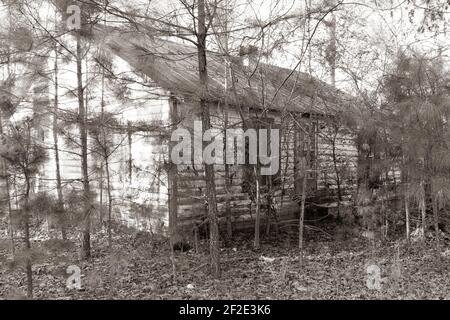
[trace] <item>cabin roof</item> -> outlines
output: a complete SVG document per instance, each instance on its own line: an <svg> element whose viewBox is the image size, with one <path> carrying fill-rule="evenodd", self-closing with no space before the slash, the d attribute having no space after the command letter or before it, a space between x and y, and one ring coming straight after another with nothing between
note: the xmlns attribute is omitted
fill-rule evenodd
<svg viewBox="0 0 450 320"><path fill-rule="evenodd" d="M291 74L291 70L272 65L259 63L257 69L243 65L241 57L230 57L230 65L232 72L233 82L229 84L230 91L227 98L229 103L236 106L240 106L323 114L331 114L348 109L355 102L354 98L305 73L296 71ZM96 25L93 29L92 35L138 71L148 76L160 86L174 94L187 98L199 99L198 57L196 47L155 37L151 37L139 32L113 28L107 28ZM219 53L207 51L208 83L208 100L215 101L225 101L225 57Z"/></svg>

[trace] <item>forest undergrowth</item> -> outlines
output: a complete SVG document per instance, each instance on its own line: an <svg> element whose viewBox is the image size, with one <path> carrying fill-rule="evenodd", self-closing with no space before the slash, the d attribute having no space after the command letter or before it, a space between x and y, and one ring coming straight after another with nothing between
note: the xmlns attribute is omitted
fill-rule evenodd
<svg viewBox="0 0 450 320"><path fill-rule="evenodd" d="M337 226L329 226L326 233L306 229L306 246L301 264L300 262L295 232L290 233L285 230L280 234L264 238L260 250L253 250L251 237L243 233L236 234L232 241L222 245L221 254L222 277L215 281L208 273L208 254L206 241L201 241L197 251L193 249L186 252L175 251L175 275L172 266L169 242L160 237L122 227L115 229L113 235L113 248L109 249L104 230L93 235L93 255L89 261L83 261L78 257L79 248L75 242L58 240L37 241L33 243L33 259L34 299L41 299L450 299L450 280L448 276L450 269L450 245L442 240L438 248L433 238L410 244L403 240L390 241L372 240L357 236L345 240L333 238ZM0 248L0 299L18 299L26 297L26 279L20 250L16 248L16 255L14 261L9 253L7 240L2 240ZM80 267L81 289L68 289L66 285L70 275L66 273L68 266ZM380 275L371 273L369 266L379 268Z"/></svg>

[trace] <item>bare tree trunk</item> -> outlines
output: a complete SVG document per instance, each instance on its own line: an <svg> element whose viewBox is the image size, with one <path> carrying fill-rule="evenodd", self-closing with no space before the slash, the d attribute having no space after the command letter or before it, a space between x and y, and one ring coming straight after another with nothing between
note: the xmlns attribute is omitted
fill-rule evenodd
<svg viewBox="0 0 450 320"><path fill-rule="evenodd" d="M341 181L340 176L339 169L337 164L336 145L336 140L338 132L338 128L335 128L336 131L333 136L332 143L332 154L333 164L336 176L337 191L338 199L338 211L337 216L338 220L340 218L340 214L342 199Z"/></svg>
<svg viewBox="0 0 450 320"><path fill-rule="evenodd" d="M5 185L7 201L8 210L9 226L9 230L11 242L11 252L14 259L15 255L14 231L13 222L11 199L10 186L9 181L8 168L5 159L1 159L2 168L1 175L2 173L5 180ZM11 49L9 45L7 47L7 55L6 53L7 61L6 65L7 67L7 72L8 78L11 74L11 65L10 61L11 57ZM3 134L3 125L2 112L0 109L0 135ZM11 22L12 17L10 7L7 13L9 13L8 18L9 26L12 26ZM11 32L11 27L9 31Z"/></svg>
<svg viewBox="0 0 450 320"><path fill-rule="evenodd" d="M256 196L255 202L256 202L255 222L254 239L254 249L259 251L260 247L260 195L261 193L260 186L258 165L254 165L254 174L255 178L256 188L255 192Z"/></svg>
<svg viewBox="0 0 450 320"><path fill-rule="evenodd" d="M58 143L58 114L59 98L58 94L59 84L58 74L59 70L58 65L58 51L57 44L55 44L55 54L54 71L55 75L54 82L54 88L55 92L53 114L53 122L52 126L54 149L55 160L56 174L56 185L58 200L58 211L59 215L62 239L65 240L67 239L65 224L64 203L62 188L61 176L60 167L59 148Z"/></svg>
<svg viewBox="0 0 450 320"><path fill-rule="evenodd" d="M102 231L103 229L103 191L104 187L103 176L103 165L102 163L100 169L100 173L99 194L99 201L100 213L99 217L100 227Z"/></svg>
<svg viewBox="0 0 450 320"><path fill-rule="evenodd" d="M233 236L232 215L230 204L230 197L231 193L230 188L231 190L230 175L230 170L229 165L225 165L225 180L226 198L225 209L226 219L227 233L228 241L232 241L231 240Z"/></svg>
<svg viewBox="0 0 450 320"><path fill-rule="evenodd" d="M432 197L433 215L434 225L436 240L436 244L438 248L439 246L439 225L438 206L438 201L437 194L433 194Z"/></svg>
<svg viewBox="0 0 450 320"><path fill-rule="evenodd" d="M105 155L105 167L107 183L108 203L108 246L111 251L112 248L112 203L113 201L111 189L111 181L110 177L109 160L109 155Z"/></svg>
<svg viewBox="0 0 450 320"><path fill-rule="evenodd" d="M0 171L1 179L5 179L5 193L6 201L8 209L8 215L9 223L8 230L11 242L11 253L14 258L15 252L14 235L14 231L12 213L10 194L10 190L8 172L6 161L2 158L0 160ZM1 110L0 112L0 135L4 134L3 133L3 124Z"/></svg>
<svg viewBox="0 0 450 320"><path fill-rule="evenodd" d="M29 213L29 198L31 187L30 179L26 170L24 170L26 186L25 197L24 210L24 226L25 238L24 236L25 243L25 247L27 251L26 258L26 264L27 286L27 297L31 299L33 296L33 286L32 267L31 252L30 229L29 221L30 217Z"/></svg>
<svg viewBox="0 0 450 320"><path fill-rule="evenodd" d="M331 86L336 87L336 54L337 48L336 44L337 40L336 27L336 16L334 12L331 12L330 33L330 43L328 49L328 60L330 67ZM338 197L338 207L337 218L340 219L342 197L341 184L339 172L337 164L336 149L336 140L338 133L338 128L334 128L335 130L332 140L332 151L333 163L336 176L336 180ZM333 1L333 5L335 5L335 1Z"/></svg>
<svg viewBox="0 0 450 320"><path fill-rule="evenodd" d="M32 299L33 295L33 282L32 271L31 250L30 234L29 225L29 217L25 217L25 241L27 252L26 264L27 286L27 297ZM28 213L24 214L28 216Z"/></svg>
<svg viewBox="0 0 450 320"><path fill-rule="evenodd" d="M301 209L299 223L299 247L300 255L299 260L301 266L303 263L303 253L304 249L303 240L304 225L305 207L307 189L308 169L310 165L311 154L312 134L314 134L314 127L312 123L310 123L311 128L309 133L304 140L304 143L308 143L306 157L303 158L303 163L301 167L303 168L302 192L301 203Z"/></svg>
<svg viewBox="0 0 450 320"><path fill-rule="evenodd" d="M229 241L231 241L233 232L232 223L232 214L230 206L231 183L230 174L230 166L226 162L226 147L227 149L226 140L226 130L228 129L229 121L229 105L228 101L229 87L228 79L230 64L228 57L228 27L227 16L225 19L225 37L224 41L225 57L225 92L224 115L224 125L225 133L224 137L225 141L224 145L225 151L224 149L225 179L225 188L227 193L225 206L227 229L227 236ZM226 15L228 12L228 3L226 3Z"/></svg>
<svg viewBox="0 0 450 320"><path fill-rule="evenodd" d="M272 176L268 176L269 181L268 185L267 202L267 217L266 234L267 238L270 234L271 225L272 205L272 191L273 185L272 180Z"/></svg>
<svg viewBox="0 0 450 320"><path fill-rule="evenodd" d="M103 213L104 215L103 206L103 201L104 181L103 179L104 171L103 165L104 166L103 160L100 167L100 181L99 185L100 191L99 189L100 195L99 194L100 210L99 218L100 224L100 229L103 230L103 217L104 219ZM105 106L105 68L102 67L101 88L101 115L102 121L104 120ZM103 136L102 135L103 141L103 146L106 147L106 139L105 132L106 131L102 130ZM107 150L105 154L106 156L107 154Z"/></svg>
<svg viewBox="0 0 450 320"><path fill-rule="evenodd" d="M172 271L173 279L177 280L176 279L176 262L175 258L174 245L176 242L176 238L178 235L177 221L178 207L178 176L177 165L172 162L169 162L170 167L168 169L168 186L169 220L169 233L170 255L172 267ZM173 125L178 123L178 107L176 99L172 98L170 102L170 120L172 125ZM174 143L173 141L169 141L169 153L171 156ZM197 233L195 235L196 247L196 251L198 254L197 237Z"/></svg>
<svg viewBox="0 0 450 320"><path fill-rule="evenodd" d="M206 38L207 34L205 6L205 0L198 0L198 27L197 38L198 42L197 47L198 55L199 73L201 92L200 105L202 112L202 124L203 130L207 130L211 127L210 120L210 111L207 99L208 83L208 79L206 53ZM206 188L208 207L208 211L210 227L210 242L211 272L214 278L220 278L220 261L219 236L216 194L215 182L214 165L204 163L205 170Z"/></svg>
<svg viewBox="0 0 450 320"><path fill-rule="evenodd" d="M406 235L406 239L409 244L410 240L410 214L409 193L409 173L406 164L406 160L404 156L402 161L404 167L401 173L402 174L401 179L402 182L404 182L404 197L405 215Z"/></svg>
<svg viewBox="0 0 450 320"><path fill-rule="evenodd" d="M128 122L127 125L127 129L128 149L128 170L129 180L129 184L132 185L132 173L133 167L132 148L132 137L131 122Z"/></svg>
<svg viewBox="0 0 450 320"><path fill-rule="evenodd" d="M425 240L426 222L426 207L425 190L424 183L422 180L421 185L421 194L419 208L420 206L422 224L421 229L422 227L422 232L423 240Z"/></svg>
<svg viewBox="0 0 450 320"><path fill-rule="evenodd" d="M305 207L306 195L307 179L306 164L303 166L305 170L303 171L302 185L301 206L299 222L299 255L300 253L299 260L301 266L303 263L303 241L304 223Z"/></svg>
<svg viewBox="0 0 450 320"><path fill-rule="evenodd" d="M84 224L82 248L82 255L84 259L89 259L91 255L90 231L91 227L90 214L91 209L90 196L90 190L88 168L87 134L86 121L86 113L83 92L84 92L82 74L82 52L80 35L77 35L77 54L76 58L77 66L77 77L78 85L77 89L79 113L79 128L81 140L81 147L82 159L81 159L83 186L84 208Z"/></svg>
<svg viewBox="0 0 450 320"><path fill-rule="evenodd" d="M108 199L108 224L107 228L108 238L108 247L111 252L112 246L112 206L113 202L111 182L110 167L109 160L110 154L107 145L107 141L108 139L107 134L102 126L103 154L103 158L105 167L106 179L106 184ZM101 90L101 116L103 122L105 113L105 101L104 97L105 89L105 71L102 67ZM100 207L101 211L100 214L102 221L103 197L103 166L102 164L101 173L101 202ZM129 141L130 139L130 130L128 130ZM128 128L130 128L130 124L128 122Z"/></svg>
<svg viewBox="0 0 450 320"><path fill-rule="evenodd" d="M336 43L336 17L334 12L335 11L331 12L331 21L330 25L331 39L329 47L329 58L330 68L331 80L331 84L334 88L336 85L336 52L337 48Z"/></svg>
<svg viewBox="0 0 450 320"><path fill-rule="evenodd" d="M227 98L228 92L225 96L225 103L224 110L225 116L224 127L225 133L224 138L225 142L224 143L224 151L225 181L225 190L226 194L225 211L226 218L227 234L228 241L231 241L233 232L232 227L232 214L230 206L231 185L230 172L230 166L226 162L226 150L227 146L226 141L226 131L228 127L228 103Z"/></svg>
<svg viewBox="0 0 450 320"><path fill-rule="evenodd" d="M281 171L280 180L281 178L281 192L280 207L283 207L284 201L284 197L286 190L286 184L288 173L287 175L289 164L290 159L289 156L289 152L286 152L286 160L284 166L284 170ZM293 157L294 165L294 172L293 176L294 182L294 191L296 191L295 186L296 169L297 165L295 163L297 148L296 148L298 141L298 136L294 131L294 159ZM287 129L282 129L282 137L283 141L281 144L282 148L284 144L284 148L288 149L287 138L288 133L290 129L289 128L289 123Z"/></svg>
<svg viewBox="0 0 450 320"><path fill-rule="evenodd" d="M215 178L214 169L213 165L207 164L204 165L205 169L206 189L208 204L208 212L210 227L210 244L211 266L212 275L216 278L220 277L219 235L217 212L216 190L215 185ZM209 115L209 109L207 104L205 100L205 107L204 105L202 116L203 114L203 128L210 128Z"/></svg>
<svg viewBox="0 0 450 320"><path fill-rule="evenodd" d="M405 211L406 237L406 238L409 243L410 240L410 219L409 200L409 192L407 184L406 186L405 194L404 199Z"/></svg>
<svg viewBox="0 0 450 320"><path fill-rule="evenodd" d="M5 185L6 191L7 201L8 211L9 225L9 229L11 244L11 252L14 259L15 256L15 251L14 232L13 222L12 211L11 201L10 196L11 198L10 191L9 178L6 174L5 177L5 181L6 187ZM7 173L6 169L5 172Z"/></svg>

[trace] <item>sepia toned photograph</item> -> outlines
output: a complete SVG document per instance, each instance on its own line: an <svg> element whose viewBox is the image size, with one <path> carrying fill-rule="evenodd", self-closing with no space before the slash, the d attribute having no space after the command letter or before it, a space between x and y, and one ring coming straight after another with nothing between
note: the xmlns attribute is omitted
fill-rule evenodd
<svg viewBox="0 0 450 320"><path fill-rule="evenodd" d="M260 316L270 320L278 311L272 301L328 300L450 300L450 60L450 0L0 0L0 300L177 300L171 312L178 317L230 319L236 316ZM219 306L206 303L224 301Z"/></svg>

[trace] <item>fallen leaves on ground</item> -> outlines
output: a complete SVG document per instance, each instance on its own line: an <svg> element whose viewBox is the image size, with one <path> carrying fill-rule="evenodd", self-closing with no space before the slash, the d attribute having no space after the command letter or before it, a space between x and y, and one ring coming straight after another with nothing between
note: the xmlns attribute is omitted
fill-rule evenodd
<svg viewBox="0 0 450 320"><path fill-rule="evenodd" d="M176 252L176 276L173 275L168 243L162 241L141 243L137 246L133 234L115 233L113 250L109 250L104 237L93 237L93 256L89 262L79 260L76 247L66 251L67 246L53 246L45 260L33 265L35 299L450 299L450 280L448 276L450 258L448 244L436 249L433 242L416 245L410 245L394 243L375 244L356 238L346 242L308 241L300 263L298 249L283 242L270 239L263 241L260 251L252 250L251 239L239 239L221 251L222 275L220 279L212 279L208 272L207 244L203 243L198 254L192 251L184 253ZM2 258L0 268L0 297L5 298L22 299L26 288L25 275L21 266ZM69 290L65 287L68 276L65 271L69 265L78 265L81 269L82 290ZM367 285L367 269L368 265L376 265L381 269L380 290L370 290ZM46 249L49 243L43 243L38 247L41 251ZM6 255L7 246L0 247Z"/></svg>

